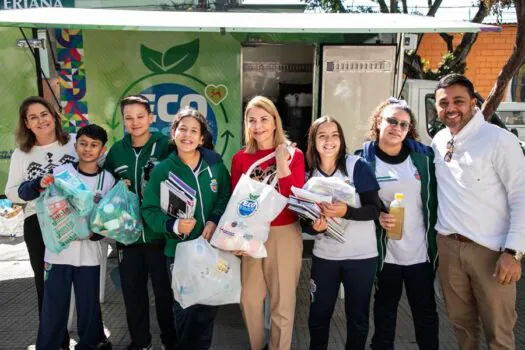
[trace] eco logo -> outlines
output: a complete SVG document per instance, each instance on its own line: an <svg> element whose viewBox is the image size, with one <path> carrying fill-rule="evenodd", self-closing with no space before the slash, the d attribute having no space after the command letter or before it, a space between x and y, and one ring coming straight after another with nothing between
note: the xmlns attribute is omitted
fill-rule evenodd
<svg viewBox="0 0 525 350"><path fill-rule="evenodd" d="M142 94L150 100L152 111L154 115L154 120L151 126L151 131L159 131L169 137L171 124L177 111L188 106L199 110L207 120L212 134L214 145L218 137L226 138L222 150L216 150L223 155L227 149L229 139L235 137L228 129L228 116L223 105L228 96L228 88L223 84L207 83L196 77L186 73L195 63L199 56L199 39L172 47L163 53L152 49L142 44L140 50L141 61L151 73L141 77L128 86L118 100L130 94ZM109 124L110 128L114 130L120 127L121 117L119 107L116 106ZM153 78L158 82L144 88L145 83ZM218 116L221 123L222 134L219 133Z"/></svg>
<svg viewBox="0 0 525 350"><path fill-rule="evenodd" d="M259 206L259 204L257 200L259 196L250 194L249 197L240 201L238 207L238 212L239 216L244 218L249 217L254 214L257 210Z"/></svg>

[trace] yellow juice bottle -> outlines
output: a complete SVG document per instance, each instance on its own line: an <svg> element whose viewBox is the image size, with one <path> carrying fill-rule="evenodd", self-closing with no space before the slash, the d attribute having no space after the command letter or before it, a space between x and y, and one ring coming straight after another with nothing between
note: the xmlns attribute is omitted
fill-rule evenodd
<svg viewBox="0 0 525 350"><path fill-rule="evenodd" d="M394 201L392 201L390 206L389 213L394 216L396 220L395 225L392 229L387 231L387 236L389 239L398 240L402 239L403 228L404 224L404 195L401 193L396 193Z"/></svg>

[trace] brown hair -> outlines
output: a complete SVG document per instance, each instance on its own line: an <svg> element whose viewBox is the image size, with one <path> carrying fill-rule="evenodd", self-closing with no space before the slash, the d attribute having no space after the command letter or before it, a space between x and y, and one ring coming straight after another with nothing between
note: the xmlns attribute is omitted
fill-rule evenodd
<svg viewBox="0 0 525 350"><path fill-rule="evenodd" d="M306 155L310 175L319 167L321 162L319 153L316 147L316 138L319 127L325 123L334 123L336 126L339 134L340 144L340 148L337 155L336 162L336 168L340 170L343 174L347 175L346 162L346 144L343 130L339 122L330 116L323 116L313 122L309 129L308 136L308 143Z"/></svg>
<svg viewBox="0 0 525 350"><path fill-rule="evenodd" d="M63 129L62 124L61 116L52 105L50 102L39 96L32 96L25 99L21 104L19 108L19 121L16 129L15 140L20 150L26 153L30 152L32 148L36 143L36 138L33 132L26 126L27 117L27 113L30 106L34 104L39 104L45 107L53 116L55 123L55 131L57 140L62 145L66 145L70 138L70 135Z"/></svg>
<svg viewBox="0 0 525 350"><path fill-rule="evenodd" d="M174 118L171 128L172 135L170 142L174 147L175 143L173 137L174 131L175 131L183 118L189 117L193 118L199 123L200 127L201 135L203 138L203 142L202 146L209 149L213 149L212 135L209 129L207 121L203 114L197 110L193 108L189 107L185 107L177 112Z"/></svg>
<svg viewBox="0 0 525 350"><path fill-rule="evenodd" d="M366 136L367 140L375 141L379 141L379 130L378 126L383 116L384 111L388 106L392 106L395 110L400 111L404 111L409 115L410 119L410 124L408 132L406 138L417 140L421 139L417 131L416 119L411 109L406 105L401 104L399 100L390 98L379 105L376 108L369 120L370 124L370 129Z"/></svg>
<svg viewBox="0 0 525 350"><path fill-rule="evenodd" d="M276 127L274 133L274 142L273 146L276 147L281 144L289 142L286 136L282 125L282 121L276 107L273 102L269 99L263 96L256 96L248 102L245 110L244 117L245 153L254 153L258 150L256 140L251 137L248 126L248 115L250 110L254 108L258 108L262 109L272 116L273 116Z"/></svg>

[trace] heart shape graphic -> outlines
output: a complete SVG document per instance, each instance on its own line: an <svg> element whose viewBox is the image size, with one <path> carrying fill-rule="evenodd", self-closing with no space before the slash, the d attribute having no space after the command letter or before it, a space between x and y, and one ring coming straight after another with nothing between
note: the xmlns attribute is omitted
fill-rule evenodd
<svg viewBox="0 0 525 350"><path fill-rule="evenodd" d="M228 90L226 86L222 84L217 85L211 84L209 84L205 89L205 94L206 96L213 104L218 105L223 101L224 101L228 94Z"/></svg>

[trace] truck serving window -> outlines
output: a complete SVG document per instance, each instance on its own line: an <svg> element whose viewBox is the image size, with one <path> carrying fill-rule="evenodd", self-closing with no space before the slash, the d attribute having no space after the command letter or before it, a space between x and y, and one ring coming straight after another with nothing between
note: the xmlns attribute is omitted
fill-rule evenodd
<svg viewBox="0 0 525 350"><path fill-rule="evenodd" d="M425 103L425 109L427 128L428 133L432 139L436 133L444 127L443 123L439 120L435 106L435 96L432 92L431 94L426 94L424 99Z"/></svg>

